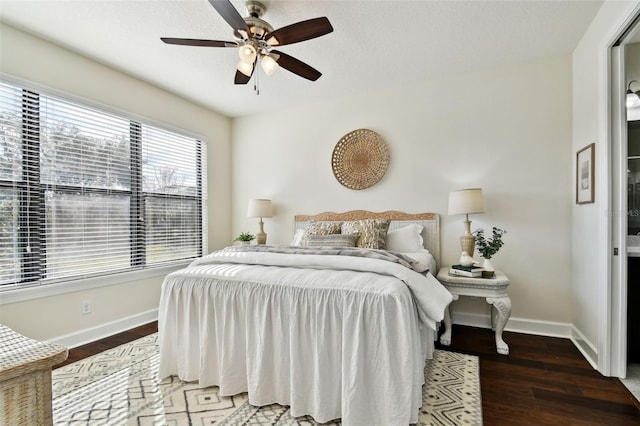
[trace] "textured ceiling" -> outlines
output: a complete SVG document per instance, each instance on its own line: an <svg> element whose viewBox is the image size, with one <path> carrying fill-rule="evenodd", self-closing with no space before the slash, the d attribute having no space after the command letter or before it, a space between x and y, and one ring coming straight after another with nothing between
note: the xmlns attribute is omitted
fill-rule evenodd
<svg viewBox="0 0 640 426"><path fill-rule="evenodd" d="M231 117L296 106L302 107L308 102L417 83L451 73L462 73L509 63L570 54L600 7L603 1L444 1L264 0L267 10L263 18L276 29L299 21L322 16L328 17L335 30L331 34L301 43L280 47L282 51L307 63L324 74L317 82L311 82L282 69L268 77L260 70L260 95L256 96L251 84L238 87L232 83L238 58L236 49L175 46L163 44L159 37L200 38L233 41L231 29L206 0L119 0L103 1L81 0L0 0L0 20L144 80ZM246 17L243 1L232 1L241 14Z"/></svg>

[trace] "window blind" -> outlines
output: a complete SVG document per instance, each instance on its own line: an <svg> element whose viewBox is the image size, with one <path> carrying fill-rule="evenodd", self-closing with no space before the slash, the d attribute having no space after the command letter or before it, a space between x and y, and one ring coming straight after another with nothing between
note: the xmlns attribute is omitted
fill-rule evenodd
<svg viewBox="0 0 640 426"><path fill-rule="evenodd" d="M171 134L157 128L142 125L142 170L145 214L144 221L146 226L145 243L145 256L148 265L174 259L183 259L195 257L201 252L200 241L195 237L201 234L201 187L202 183L201 174L202 153L201 146L192 139L176 134ZM175 147L172 151L166 148Z"/></svg>
<svg viewBox="0 0 640 426"><path fill-rule="evenodd" d="M41 215L45 218L42 233L46 244L44 277L49 279L125 269L130 267L130 228L131 178L129 121L109 114L55 98L41 96L39 105L40 125L40 183L44 196Z"/></svg>
<svg viewBox="0 0 640 426"><path fill-rule="evenodd" d="M206 213L206 145L197 139L71 101L27 90L2 81L0 90L0 286L28 284L118 272L196 257L203 254Z"/></svg>
<svg viewBox="0 0 640 426"><path fill-rule="evenodd" d="M19 227L18 221L19 195L21 189L23 152L21 143L22 127L22 91L15 87L0 83L0 285L9 282L14 282L21 273L21 269L18 231Z"/></svg>

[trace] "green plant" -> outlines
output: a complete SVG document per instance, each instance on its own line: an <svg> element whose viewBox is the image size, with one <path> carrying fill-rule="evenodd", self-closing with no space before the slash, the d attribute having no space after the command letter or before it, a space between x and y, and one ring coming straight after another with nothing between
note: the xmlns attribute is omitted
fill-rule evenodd
<svg viewBox="0 0 640 426"><path fill-rule="evenodd" d="M492 238L486 238L483 229L479 229L473 232L475 239L476 246L484 259L489 259L498 252L503 245L502 237L507 233L507 231L494 227L492 229Z"/></svg>
<svg viewBox="0 0 640 426"><path fill-rule="evenodd" d="M255 235L251 234L247 232L242 232L233 240L236 241L240 241L247 242L251 241L255 239Z"/></svg>

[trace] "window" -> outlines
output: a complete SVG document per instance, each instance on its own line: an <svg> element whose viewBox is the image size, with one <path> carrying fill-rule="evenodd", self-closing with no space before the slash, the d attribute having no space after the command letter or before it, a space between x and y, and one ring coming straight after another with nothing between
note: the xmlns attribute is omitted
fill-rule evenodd
<svg viewBox="0 0 640 426"><path fill-rule="evenodd" d="M206 190L205 144L193 138L73 102L0 82L0 289L29 284L133 270L201 256L203 252L203 224Z"/></svg>

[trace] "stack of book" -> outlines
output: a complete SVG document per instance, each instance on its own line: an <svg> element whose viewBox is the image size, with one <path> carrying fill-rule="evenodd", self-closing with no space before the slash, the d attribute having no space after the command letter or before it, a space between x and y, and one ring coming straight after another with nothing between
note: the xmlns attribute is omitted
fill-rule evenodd
<svg viewBox="0 0 640 426"><path fill-rule="evenodd" d="M464 277L469 277L473 278L478 277L482 277L482 273L484 270L482 267L474 266L452 265L449 271L449 275L459 276Z"/></svg>

